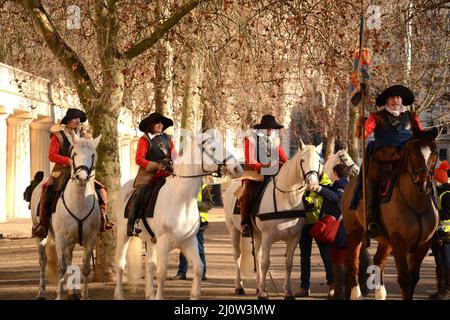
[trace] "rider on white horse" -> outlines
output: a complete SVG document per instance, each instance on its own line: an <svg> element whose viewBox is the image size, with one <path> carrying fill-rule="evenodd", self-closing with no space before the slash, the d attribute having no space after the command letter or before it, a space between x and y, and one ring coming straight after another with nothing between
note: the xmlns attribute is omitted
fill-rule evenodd
<svg viewBox="0 0 450 320"><path fill-rule="evenodd" d="M253 127L255 131L251 137L245 138L245 161L246 167L243 176L243 189L239 198L240 203L241 225L241 233L242 237L251 237L251 223L250 219L251 203L250 203L252 192L262 181L267 179L278 172L277 170L271 174L268 171L267 173L261 172L265 168L270 171L272 165L271 161L273 157L278 155L279 164L280 168L287 160L287 157L280 144L280 140L273 130L279 130L284 126L277 123L275 118L272 114L267 114L262 117L261 122Z"/></svg>
<svg viewBox="0 0 450 320"><path fill-rule="evenodd" d="M44 238L47 236L50 218L56 207L57 200L64 188L70 178L71 168L73 161L69 155L74 143L74 135L79 136L81 123L84 123L87 119L86 114L81 110L74 108L69 108L61 123L66 126L61 130L50 134L49 161L56 163L47 182L43 186L40 199L39 212L39 223L32 231L33 236Z"/></svg>
<svg viewBox="0 0 450 320"><path fill-rule="evenodd" d="M156 112L151 114L140 122L139 128L144 134L138 142L135 160L139 168L138 172L133 185L136 189L135 195L132 200L132 205L128 217L127 236L137 236L142 230L134 225L141 212L141 208L147 184L157 173L164 175L173 172L173 166L172 161L177 157L177 153L175 149L174 144L170 135L163 133L164 130L173 125L173 121Z"/></svg>

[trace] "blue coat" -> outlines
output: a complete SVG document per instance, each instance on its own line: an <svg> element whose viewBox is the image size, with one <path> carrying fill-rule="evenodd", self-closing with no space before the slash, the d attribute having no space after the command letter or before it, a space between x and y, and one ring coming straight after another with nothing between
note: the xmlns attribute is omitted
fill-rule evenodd
<svg viewBox="0 0 450 320"><path fill-rule="evenodd" d="M337 180L330 186L322 186L321 190L317 193L323 197L323 202L321 211L321 215L333 215L337 219L341 216L340 204L344 190L348 182L348 178L342 178ZM346 238L344 226L344 223L341 221L334 243L329 246L332 248L341 248L346 246Z"/></svg>

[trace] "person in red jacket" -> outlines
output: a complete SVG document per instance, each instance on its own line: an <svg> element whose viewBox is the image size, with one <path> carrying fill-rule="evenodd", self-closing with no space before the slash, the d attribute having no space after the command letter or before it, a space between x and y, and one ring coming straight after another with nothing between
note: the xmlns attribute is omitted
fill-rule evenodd
<svg viewBox="0 0 450 320"><path fill-rule="evenodd" d="M364 129L364 133L366 138L372 133L374 133L374 150L369 159L369 168L366 181L367 199L367 209L368 231L369 236L374 237L381 235L381 229L378 223L378 195L381 179L386 171L393 171L401 156L403 146L413 135L413 128L424 131L416 114L408 110L407 106L412 105L414 101L414 96L410 89L401 85L394 85L384 90L376 99L376 105L383 108L379 111L371 114L366 120L363 116L357 119L355 136L359 139Z"/></svg>
<svg viewBox="0 0 450 320"><path fill-rule="evenodd" d="M287 160L286 155L282 148L275 131L284 127L277 123L274 115L266 114L262 118L259 124L255 124L253 134L249 137L245 138L245 146L244 144L246 170L255 172L259 175L250 175L244 173L244 177L249 176L249 179L243 179L243 192L239 198L240 204L241 226L241 233L242 237L251 237L250 218L251 205L250 201L252 190L258 186L262 180L266 180L278 172L279 167L283 165ZM278 166L274 166L273 161L274 156L278 158ZM256 176L255 180L251 176Z"/></svg>
<svg viewBox="0 0 450 320"><path fill-rule="evenodd" d="M57 201L70 177L71 169L73 162L70 156L70 152L72 147L75 135L79 136L81 123L84 123L87 119L86 114L81 110L74 108L69 108L61 123L66 126L62 130L50 134L50 144L48 154L49 160L55 164L48 180L43 186L39 206L39 224L33 228L32 233L33 235L44 239L47 235L51 214L55 211Z"/></svg>
<svg viewBox="0 0 450 320"><path fill-rule="evenodd" d="M136 189L128 217L127 236L137 236L142 230L136 227L135 224L141 212L143 200L147 184L155 174L167 175L167 173L173 172L173 168L172 161L177 157L177 153L175 149L174 144L170 135L163 133L164 130L173 125L173 121L156 112L151 114L140 122L139 126L139 130L145 134L139 139L135 159L136 163L139 167L137 175L134 181L134 186Z"/></svg>

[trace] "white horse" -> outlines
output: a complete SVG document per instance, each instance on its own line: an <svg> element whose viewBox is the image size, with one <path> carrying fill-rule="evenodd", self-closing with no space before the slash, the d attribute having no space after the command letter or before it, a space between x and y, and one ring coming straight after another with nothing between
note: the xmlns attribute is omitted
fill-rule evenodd
<svg viewBox="0 0 450 320"><path fill-rule="evenodd" d="M359 167L355 163L348 153L346 149L342 149L337 152L329 157L325 163L324 167L324 171L330 178L331 176L333 167L338 164L344 164L349 170L349 174L350 176L354 176L358 175L359 171Z"/></svg>
<svg viewBox="0 0 450 320"><path fill-rule="evenodd" d="M303 210L302 197L306 187L310 188L318 183L319 172L323 169L320 162L320 153L322 145L315 147L311 145L305 145L300 139L299 149L293 158L286 162L275 177L268 184L264 192L258 212L255 225L253 225L254 245L256 254L257 274L257 295L259 299L267 299L268 295L265 291L265 281L270 262L270 250L273 243L277 241L284 241L286 245L286 256L285 263L286 269L284 285L285 298L290 299L295 297L291 289L291 272L293 264L293 255L300 238L302 228L305 222L304 217L294 216L284 218L265 220L261 220L258 216L264 213L270 213L275 211L273 196L275 195L278 212L298 211ZM233 181L224 196L224 204L226 225L229 231L234 249L234 257L237 266L236 270L235 289L236 294L245 294L241 279L241 271L249 270L251 258L251 242L243 238L240 244L240 215L233 215L236 198L234 193L241 184L241 181Z"/></svg>
<svg viewBox="0 0 450 320"><path fill-rule="evenodd" d="M95 166L97 159L96 148L100 140L100 136L94 140L75 137L71 156L73 163L71 170L71 177L57 203L55 211L52 215L48 236L44 239L37 238L39 251L40 273L40 283L38 299L45 299L45 269L47 262L52 264L48 268L55 268L56 260L47 261L47 255L54 257L56 244L58 275L57 301L62 299L65 277L67 266L71 265L73 250L76 243L80 244L85 248L83 262L81 270L83 282L83 287L81 291L81 299L88 299L87 287L90 270L90 261L95 244L100 221L100 211L94 185ZM41 184L36 187L31 200L31 209L33 226L37 225L38 221L36 214L41 192ZM72 292L75 296L76 285L72 285Z"/></svg>
<svg viewBox="0 0 450 320"><path fill-rule="evenodd" d="M216 173L223 175L228 173L234 178L242 176L242 168L236 159L219 143L213 140L209 135L203 134L196 137L194 141L190 138L186 140L190 145L175 162L173 176L168 177L165 184L161 189L155 206L153 218L145 219L157 238L156 244L151 243L151 237L145 229L142 218L138 225L144 230L139 237L147 244L145 267L145 293L146 299L154 299L153 277L155 265L157 269L157 286L156 299L163 299L164 281L166 280L169 252L174 249L179 248L193 266L194 276L191 292L191 299L198 299L200 295L200 284L204 266L199 257L196 235L199 229L200 222L197 204L197 195L202 182L202 177ZM133 181L131 180L122 186L116 200L115 214L117 223L116 268L117 283L114 295L116 299L124 299L122 280L123 273L128 263L128 281L139 279L136 275L142 266L139 259L142 255L142 243L135 237L131 237L129 241L126 233L127 219L124 218L124 209L133 191ZM198 161L192 161L192 155L200 155Z"/></svg>

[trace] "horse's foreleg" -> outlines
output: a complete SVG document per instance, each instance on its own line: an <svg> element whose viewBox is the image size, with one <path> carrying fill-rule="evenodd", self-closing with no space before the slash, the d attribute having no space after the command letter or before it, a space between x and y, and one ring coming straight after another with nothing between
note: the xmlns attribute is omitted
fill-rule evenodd
<svg viewBox="0 0 450 320"><path fill-rule="evenodd" d="M156 249L154 245L152 244L147 244L146 258L145 263L145 295L147 300L154 300L155 298L154 286L153 281L154 272L156 265Z"/></svg>
<svg viewBox="0 0 450 320"><path fill-rule="evenodd" d="M385 300L387 295L385 287L383 278L385 265L388 257L392 251L390 245L379 242L376 253L373 260L374 264L379 267L379 274L380 278L374 277L376 282L378 279L378 283L374 283L375 287L375 300Z"/></svg>
<svg viewBox="0 0 450 320"><path fill-rule="evenodd" d="M261 246L258 252L258 262L259 274L258 291L257 295L258 299L268 299L268 295L266 291L265 285L266 279L266 275L270 265L270 261L271 239L267 236L263 235L261 241Z"/></svg>
<svg viewBox="0 0 450 320"><path fill-rule="evenodd" d="M408 266L407 256L408 246L404 238L397 234L393 234L390 238L393 249L394 257L398 273L398 282L401 288L402 294L402 298L405 300L412 300L412 288L413 280L410 273Z"/></svg>
<svg viewBox="0 0 450 320"><path fill-rule="evenodd" d="M359 228L350 232L347 236L347 248L346 267L347 271L346 276L346 294L347 298L354 300L361 298L361 293L358 282L359 264L359 257L360 249L362 244L363 230ZM351 290L351 292L347 291Z"/></svg>
<svg viewBox="0 0 450 320"><path fill-rule="evenodd" d="M409 270L411 274L412 278L412 289L411 287L412 293L411 291L412 299L414 292L415 288L420 278L420 268L424 258L426 255L431 245L431 240L428 241L428 242L417 248L417 250L410 254L408 261L409 263Z"/></svg>
<svg viewBox="0 0 450 320"><path fill-rule="evenodd" d="M43 240L39 238L36 238L39 255L40 274L40 278L39 289L37 299L41 300L45 299L46 282L45 275L45 270L47 262L47 257L45 249L45 246L40 245L40 242Z"/></svg>
<svg viewBox="0 0 450 320"><path fill-rule="evenodd" d="M75 245L75 243L70 243L66 245L64 252L65 258L64 256L65 262L69 270L69 274L75 270L71 268L72 266L73 252ZM77 290L79 289L78 284L78 280L76 279L70 278L76 281L76 285L72 283L70 288L71 292L69 295L72 299L79 299L79 298L76 291ZM68 280L68 284L69 286L69 282Z"/></svg>
<svg viewBox="0 0 450 320"><path fill-rule="evenodd" d="M129 243L125 237L125 232L118 231L116 247L116 285L114 293L114 298L117 300L124 300L123 283L123 275L126 265L126 259L128 248Z"/></svg>
<svg viewBox="0 0 450 320"><path fill-rule="evenodd" d="M286 269L284 285L285 295L285 299L290 299L295 300L295 296L291 289L291 275L293 264L293 259L294 253L298 243L299 243L300 238L301 237L297 236L290 240L291 241L286 242L286 256L285 261Z"/></svg>
<svg viewBox="0 0 450 320"><path fill-rule="evenodd" d="M166 281L167 273L168 258L169 250L169 245L168 241L166 237L161 237L157 242L156 246L157 260L157 278L158 286L156 296L156 300L163 300L164 283L165 279Z"/></svg>
<svg viewBox="0 0 450 320"><path fill-rule="evenodd" d="M235 294L240 295L245 295L245 291L241 277L241 273L239 264L240 254L241 256L240 243L240 233L234 226L230 232L230 236L233 248L234 255L234 259L236 266L235 288Z"/></svg>
<svg viewBox="0 0 450 320"><path fill-rule="evenodd" d="M88 300L88 286L90 270L90 266L91 258L93 253L93 249L95 244L95 236L93 237L87 241L85 248L81 272L82 272L83 287L81 293L81 299L84 300Z"/></svg>
<svg viewBox="0 0 450 320"><path fill-rule="evenodd" d="M57 295L56 300L63 300L65 274L67 269L67 265L65 259L65 241L63 237L59 237L55 239L56 241L56 247L58 259L58 276Z"/></svg>
<svg viewBox="0 0 450 320"><path fill-rule="evenodd" d="M193 265L193 271L194 273L192 286L191 291L191 299L196 300L200 298L201 292L201 281L203 273L204 267L203 263L200 258L199 254L197 238L193 236L191 239L187 240L181 249L184 254L190 263L191 261Z"/></svg>

